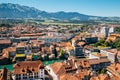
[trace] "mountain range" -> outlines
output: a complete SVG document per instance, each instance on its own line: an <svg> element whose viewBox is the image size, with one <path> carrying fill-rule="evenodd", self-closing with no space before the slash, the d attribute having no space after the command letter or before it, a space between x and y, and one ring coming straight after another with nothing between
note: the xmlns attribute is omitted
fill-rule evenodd
<svg viewBox="0 0 120 80"><path fill-rule="evenodd" d="M39 10L33 7L30 7L17 4L7 3L2 3L4 4L0 4L0 18L24 18L22 19L26 18L30 18L45 19L49 19L64 20L79 20L83 21L88 20L120 20L120 18L118 17L108 17L92 16L83 14L76 12L66 12L62 11L58 12L50 12L52 13L48 12Z"/></svg>

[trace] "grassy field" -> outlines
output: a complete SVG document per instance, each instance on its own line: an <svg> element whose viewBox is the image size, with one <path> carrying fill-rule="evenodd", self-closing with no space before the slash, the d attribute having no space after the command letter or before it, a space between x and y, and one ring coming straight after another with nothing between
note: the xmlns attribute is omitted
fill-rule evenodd
<svg viewBox="0 0 120 80"><path fill-rule="evenodd" d="M51 25L49 24L56 25L84 25L82 24L70 23L65 23L53 22L40 22L41 24L46 25Z"/></svg>
<svg viewBox="0 0 120 80"><path fill-rule="evenodd" d="M98 46L98 49L101 49L99 50L108 48L110 47Z"/></svg>

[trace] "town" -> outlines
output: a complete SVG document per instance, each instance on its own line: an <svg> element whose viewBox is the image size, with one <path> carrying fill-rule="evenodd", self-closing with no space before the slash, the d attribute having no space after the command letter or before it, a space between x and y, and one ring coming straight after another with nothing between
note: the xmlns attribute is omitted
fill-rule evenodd
<svg viewBox="0 0 120 80"><path fill-rule="evenodd" d="M48 25L36 24L17 24L11 26L13 27L6 27L5 23L4 25L2 24L0 28L0 80L120 80L120 73L119 75L120 69L120 33L120 25L118 24L108 24L98 23L100 24L95 24L91 25L91 24L86 25L80 24L75 25L73 24L62 25L52 24Z"/></svg>
<svg viewBox="0 0 120 80"><path fill-rule="evenodd" d="M120 4L120 0L0 0L0 80L120 80L120 8L119 10Z"/></svg>

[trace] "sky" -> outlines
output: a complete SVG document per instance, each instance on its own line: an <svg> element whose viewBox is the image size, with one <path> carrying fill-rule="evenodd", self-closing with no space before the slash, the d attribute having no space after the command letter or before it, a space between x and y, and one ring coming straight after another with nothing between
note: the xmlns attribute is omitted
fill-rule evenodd
<svg viewBox="0 0 120 80"><path fill-rule="evenodd" d="M113 16L119 16L120 18L120 0L0 0L0 3L11 3L23 5L37 8L38 9L43 11L52 12L62 11L69 12L78 12L84 14L98 16L104 16L108 17Z"/></svg>

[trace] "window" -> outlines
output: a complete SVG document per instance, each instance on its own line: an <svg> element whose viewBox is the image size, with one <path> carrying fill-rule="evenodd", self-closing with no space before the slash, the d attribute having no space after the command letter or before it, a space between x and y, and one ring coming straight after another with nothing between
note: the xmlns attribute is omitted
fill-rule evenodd
<svg viewBox="0 0 120 80"><path fill-rule="evenodd" d="M22 75L18 74L17 73L16 78L20 78L21 76Z"/></svg>
<svg viewBox="0 0 120 80"><path fill-rule="evenodd" d="M41 76L42 77L43 77L42 73Z"/></svg>
<svg viewBox="0 0 120 80"><path fill-rule="evenodd" d="M16 78L16 80L21 80L20 76L19 78Z"/></svg>
<svg viewBox="0 0 120 80"><path fill-rule="evenodd" d="M23 79L27 79L27 74L23 74Z"/></svg>
<svg viewBox="0 0 120 80"><path fill-rule="evenodd" d="M34 77L37 79L38 77L38 73L35 73Z"/></svg>
<svg viewBox="0 0 120 80"><path fill-rule="evenodd" d="M23 79L27 79L27 77L23 77Z"/></svg>
<svg viewBox="0 0 120 80"><path fill-rule="evenodd" d="M33 78L33 74L31 73L29 73L29 78Z"/></svg>

